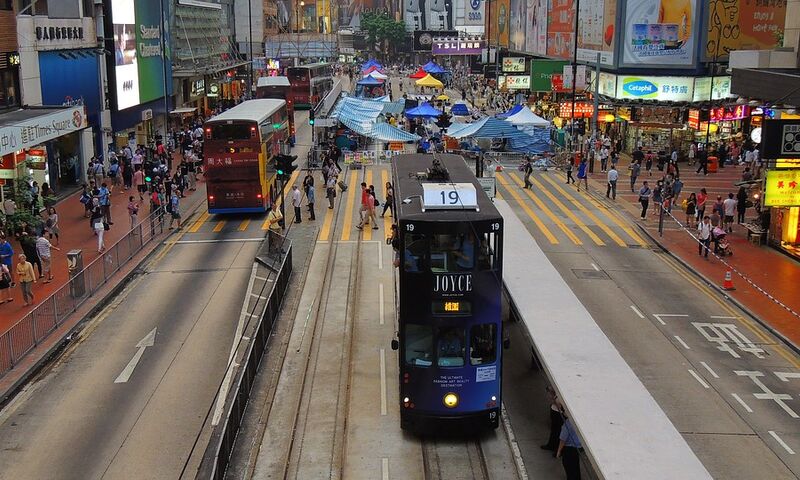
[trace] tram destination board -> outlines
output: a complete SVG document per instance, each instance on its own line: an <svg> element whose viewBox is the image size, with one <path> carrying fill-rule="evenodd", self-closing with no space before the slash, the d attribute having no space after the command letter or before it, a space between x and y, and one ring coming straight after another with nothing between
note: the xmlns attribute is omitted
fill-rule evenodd
<svg viewBox="0 0 800 480"><path fill-rule="evenodd" d="M476 189L474 185L470 183L426 183L422 185L423 189L423 209L446 209L479 210Z"/></svg>

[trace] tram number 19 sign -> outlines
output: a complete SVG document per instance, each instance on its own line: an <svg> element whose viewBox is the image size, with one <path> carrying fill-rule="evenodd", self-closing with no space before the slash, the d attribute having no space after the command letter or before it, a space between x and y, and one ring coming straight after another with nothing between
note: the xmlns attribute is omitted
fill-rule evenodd
<svg viewBox="0 0 800 480"><path fill-rule="evenodd" d="M467 183L425 183L423 186L423 211L427 209L471 209L478 210L477 197L476 190L473 184Z"/></svg>

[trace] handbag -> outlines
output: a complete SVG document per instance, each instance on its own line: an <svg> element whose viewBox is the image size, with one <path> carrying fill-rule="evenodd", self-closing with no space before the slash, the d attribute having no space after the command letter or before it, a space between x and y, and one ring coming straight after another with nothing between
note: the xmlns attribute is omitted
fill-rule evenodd
<svg viewBox="0 0 800 480"><path fill-rule="evenodd" d="M103 222L103 228L105 231L109 231L110 230L110 226L107 222Z"/></svg>

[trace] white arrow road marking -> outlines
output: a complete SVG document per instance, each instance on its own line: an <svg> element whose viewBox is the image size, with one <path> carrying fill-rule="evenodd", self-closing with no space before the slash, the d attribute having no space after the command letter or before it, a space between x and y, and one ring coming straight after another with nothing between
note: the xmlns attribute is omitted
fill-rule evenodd
<svg viewBox="0 0 800 480"><path fill-rule="evenodd" d="M146 348L154 345L157 328L153 328L147 335L136 344L137 351L127 365L115 380L114 383L127 383L137 365L141 359Z"/></svg>

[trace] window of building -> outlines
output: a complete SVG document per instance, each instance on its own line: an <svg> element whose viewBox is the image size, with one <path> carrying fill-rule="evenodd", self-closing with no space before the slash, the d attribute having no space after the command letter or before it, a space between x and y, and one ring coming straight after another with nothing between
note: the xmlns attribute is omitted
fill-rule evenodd
<svg viewBox="0 0 800 480"><path fill-rule="evenodd" d="M19 105L18 90L17 81L15 73L13 70L0 70L0 108L7 108L17 106Z"/></svg>
<svg viewBox="0 0 800 480"><path fill-rule="evenodd" d="M8 11L13 10L13 0L0 0L0 10L3 10Z"/></svg>
<svg viewBox="0 0 800 480"><path fill-rule="evenodd" d="M82 12L83 16L89 18L93 17L94 7L94 0L83 0L83 8Z"/></svg>
<svg viewBox="0 0 800 480"><path fill-rule="evenodd" d="M471 365L478 365L494 363L496 359L496 340L497 324L481 324L472 326L470 333L470 361Z"/></svg>
<svg viewBox="0 0 800 480"><path fill-rule="evenodd" d="M405 354L406 364L417 366L431 366L433 362L433 331L432 326L412 324L407 324L405 328Z"/></svg>

